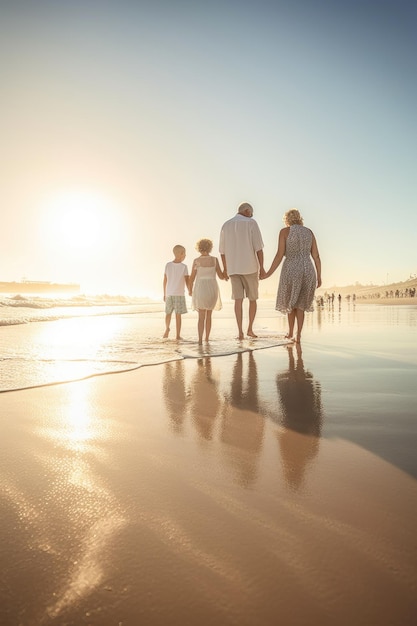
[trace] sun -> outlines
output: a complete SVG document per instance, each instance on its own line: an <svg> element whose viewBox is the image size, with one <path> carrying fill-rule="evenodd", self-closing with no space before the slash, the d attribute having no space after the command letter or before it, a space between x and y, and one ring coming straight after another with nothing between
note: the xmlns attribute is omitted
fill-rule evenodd
<svg viewBox="0 0 417 626"><path fill-rule="evenodd" d="M84 290L108 289L115 281L118 285L126 263L126 252L132 231L128 205L120 198L99 190L67 188L49 193L41 198L38 205L37 240L39 247L37 271L46 279L59 282L79 282Z"/></svg>
<svg viewBox="0 0 417 626"><path fill-rule="evenodd" d="M107 248L110 242L114 237L118 229L117 211L109 199L95 191L77 190L55 192L49 196L44 203L42 226L42 237L47 245L69 252L81 252L86 251L97 252L101 249Z"/></svg>

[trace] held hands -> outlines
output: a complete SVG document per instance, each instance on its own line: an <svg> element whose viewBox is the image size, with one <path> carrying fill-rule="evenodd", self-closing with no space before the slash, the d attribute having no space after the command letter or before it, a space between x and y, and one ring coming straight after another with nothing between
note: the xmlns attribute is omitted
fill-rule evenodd
<svg viewBox="0 0 417 626"><path fill-rule="evenodd" d="M263 269L265 268L261 268L259 274L259 279L261 280L265 279L269 277L269 273L268 273Z"/></svg>

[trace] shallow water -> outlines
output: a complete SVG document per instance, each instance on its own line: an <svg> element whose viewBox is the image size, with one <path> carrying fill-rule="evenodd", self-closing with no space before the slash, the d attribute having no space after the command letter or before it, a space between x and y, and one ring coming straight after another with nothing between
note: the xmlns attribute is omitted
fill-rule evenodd
<svg viewBox="0 0 417 626"><path fill-rule="evenodd" d="M182 336L185 340L179 343L171 339L163 340L164 320L163 303L104 305L49 307L46 317L37 318L36 308L31 322L0 326L0 391L4 391L79 379L84 377L122 371L184 358L196 358L206 355L216 356L257 349L268 348L285 343L283 338L286 328L286 317L274 312L274 302L263 300L259 302L256 327L259 338L255 340L245 339L242 343L235 339L236 332L232 302L225 302L223 310L213 316L212 340L201 348L196 343L197 314L193 311L183 316ZM366 305L345 305L340 308L318 310L305 316L304 343L318 343L320 350L343 351L344 359L349 359L349 347L366 355L388 359L401 365L405 362L416 363L416 345L417 307ZM13 318L14 312L2 307Z"/></svg>

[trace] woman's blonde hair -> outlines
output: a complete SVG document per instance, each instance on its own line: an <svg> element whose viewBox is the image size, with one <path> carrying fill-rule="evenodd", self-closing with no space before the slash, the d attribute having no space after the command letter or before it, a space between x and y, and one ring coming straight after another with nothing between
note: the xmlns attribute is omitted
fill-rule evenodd
<svg viewBox="0 0 417 626"><path fill-rule="evenodd" d="M296 209L295 208L288 210L284 215L283 220L286 225L289 226L298 224L299 225L303 225L303 219L300 214L300 212Z"/></svg>
<svg viewBox="0 0 417 626"><path fill-rule="evenodd" d="M205 238L201 238L203 239L198 240L195 246L196 250L200 252L201 253L205 252L210 253L213 247L213 242L209 239Z"/></svg>

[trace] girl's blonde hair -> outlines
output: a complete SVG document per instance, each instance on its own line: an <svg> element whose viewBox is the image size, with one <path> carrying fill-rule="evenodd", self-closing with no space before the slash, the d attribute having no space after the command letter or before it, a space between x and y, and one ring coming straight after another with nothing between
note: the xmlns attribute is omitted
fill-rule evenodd
<svg viewBox="0 0 417 626"><path fill-rule="evenodd" d="M205 252L210 253L213 247L213 242L209 239L205 238L201 238L203 239L198 240L195 246L196 250L200 252L201 253Z"/></svg>
<svg viewBox="0 0 417 626"><path fill-rule="evenodd" d="M300 212L296 209L295 208L288 210L284 215L283 220L286 225L289 226L298 224L299 225L303 225L303 219L300 214Z"/></svg>

